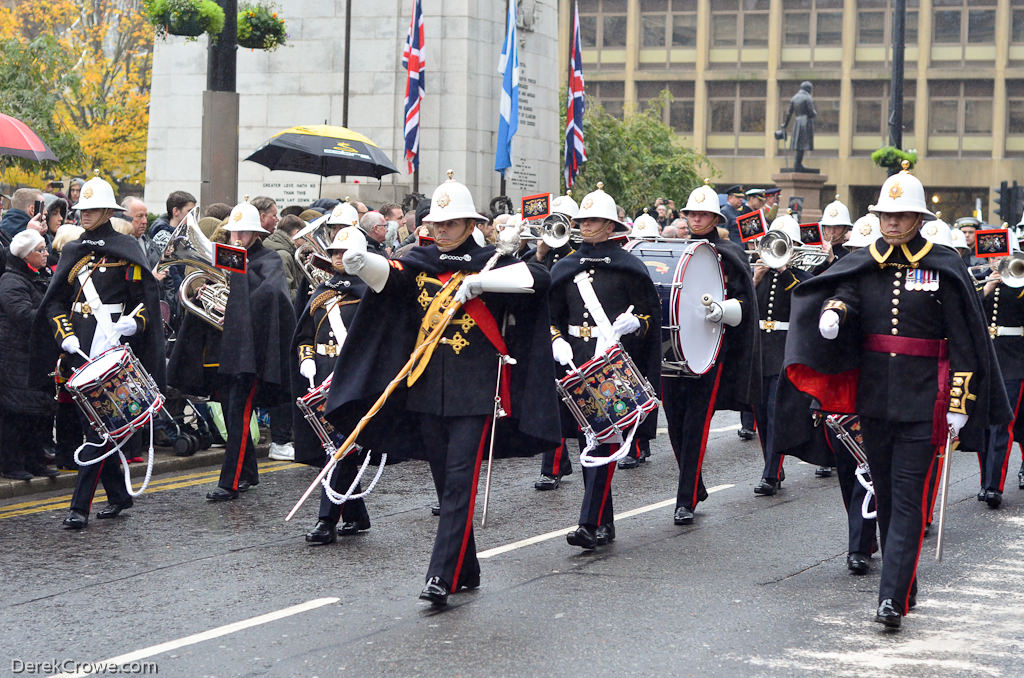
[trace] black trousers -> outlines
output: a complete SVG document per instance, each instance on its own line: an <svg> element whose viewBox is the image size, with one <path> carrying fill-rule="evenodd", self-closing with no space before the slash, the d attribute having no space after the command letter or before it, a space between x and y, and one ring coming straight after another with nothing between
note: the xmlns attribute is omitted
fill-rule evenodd
<svg viewBox="0 0 1024 678"><path fill-rule="evenodd" d="M294 402L288 402L268 408L271 433L271 442L278 444L285 444L291 442L293 438L292 419L292 408L296 407Z"/></svg>
<svg viewBox="0 0 1024 678"><path fill-rule="evenodd" d="M440 517L426 578L439 577L455 591L462 576L474 576L480 573L472 525L477 486L483 452L487 446L490 429L490 417L485 415L448 417L422 414L421 419L421 431L433 478L440 502Z"/></svg>
<svg viewBox="0 0 1024 678"><path fill-rule="evenodd" d="M73 453L83 442L83 429L77 405L68 397L68 401L58 400L55 417L56 451L56 463L69 467L74 466ZM61 393L67 395L62 386Z"/></svg>
<svg viewBox="0 0 1024 678"><path fill-rule="evenodd" d="M667 420L669 437L680 471L675 508L686 507L692 511L705 491L701 470L711 420L722 368L720 363L699 378L662 378L662 402Z"/></svg>
<svg viewBox="0 0 1024 678"><path fill-rule="evenodd" d="M859 553L869 557L872 552L877 526L877 520L863 518L863 500L867 493L856 477L857 461L845 448L828 427L822 425L827 444L835 456L835 466L842 496L848 519L848 553ZM869 505L869 510L876 509L876 501L872 500Z"/></svg>
<svg viewBox="0 0 1024 678"><path fill-rule="evenodd" d="M779 481L785 476L782 470L784 455L778 452L773 452L774 439L775 400L779 379L778 374L762 378L761 400L755 413L756 428L762 448L762 452L765 464L762 474L762 479Z"/></svg>
<svg viewBox="0 0 1024 678"><path fill-rule="evenodd" d="M115 453L101 462L85 466L80 466L77 477L70 508L85 514L89 513L98 482L102 482L109 503L113 505L123 505L132 500L126 489L122 467L119 456ZM89 423L84 414L80 414L82 428L86 435L86 440L91 443L100 443L102 439ZM101 457L110 446L105 445L100 447L88 447L79 455L84 462Z"/></svg>
<svg viewBox="0 0 1024 678"><path fill-rule="evenodd" d="M584 495L578 524L595 528L601 525L614 525L614 514L611 487L612 480L617 463L610 463L602 466L588 467L582 467L584 482ZM597 457L608 457L615 453L620 447L616 444L601 444L590 455ZM585 437L581 434L579 440L580 450L585 449L586 445Z"/></svg>
<svg viewBox="0 0 1024 678"><path fill-rule="evenodd" d="M221 488L236 491L240 480L245 480L254 485L258 483L258 472L254 446L250 433L250 422L255 394L258 386L258 381L253 377L232 377L217 394L217 399L221 404L228 436L225 448L225 456L218 484Z"/></svg>
<svg viewBox="0 0 1024 678"><path fill-rule="evenodd" d="M0 470L8 472L38 469L46 465L42 455L43 447L48 443L53 421L52 417L25 414L21 413L2 411L0 415Z"/></svg>
<svg viewBox="0 0 1024 678"><path fill-rule="evenodd" d="M876 495L882 554L882 567L878 601L891 599L901 612L907 612L907 599L916 589L916 570L929 507L933 473L937 462L936 448L931 442L932 422L897 422L861 416L861 421L865 446Z"/></svg>
<svg viewBox="0 0 1024 678"><path fill-rule="evenodd" d="M559 477L572 474L573 470L571 462L571 455L566 447L566 439L562 438L560 445L554 448L545 451L542 455L542 463L541 474L552 477Z"/></svg>
<svg viewBox="0 0 1024 678"><path fill-rule="evenodd" d="M1008 424L1001 426L991 426L985 431L984 449L979 452L979 464L981 468L981 489L1003 492L1008 464L1014 442L1022 443L1013 439L1013 426L1019 414L1024 394L1024 380L1006 380L1004 384L1007 395L1013 409L1013 417Z"/></svg>
<svg viewBox="0 0 1024 678"><path fill-rule="evenodd" d="M319 514L319 519L328 521L335 524L341 519L345 522L358 522L369 521L369 516L363 499L351 499L340 505L335 504L329 500L325 492L321 489L321 498ZM344 492L348 490L356 476L361 464L357 455L353 453L343 458L335 467L330 485L335 492ZM362 492L361 484L357 484L355 489L356 493Z"/></svg>

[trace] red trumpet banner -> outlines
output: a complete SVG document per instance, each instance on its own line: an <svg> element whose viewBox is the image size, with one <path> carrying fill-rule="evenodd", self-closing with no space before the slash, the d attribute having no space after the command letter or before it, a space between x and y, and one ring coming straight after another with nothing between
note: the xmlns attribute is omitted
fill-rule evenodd
<svg viewBox="0 0 1024 678"><path fill-rule="evenodd" d="M975 253L978 258L987 258L1007 256L1010 254L1010 246L1009 231L1002 229L991 229L987 230L977 230L975 233Z"/></svg>
<svg viewBox="0 0 1024 678"><path fill-rule="evenodd" d="M742 242L747 242L766 235L767 229L767 223L763 208L737 217L736 221Z"/></svg>
<svg viewBox="0 0 1024 678"><path fill-rule="evenodd" d="M820 224L816 222L812 223L800 224L800 234L801 242L805 245L817 245L819 246L823 244L823 239Z"/></svg>
<svg viewBox="0 0 1024 678"><path fill-rule="evenodd" d="M245 248L233 246L221 243L215 243L214 264L216 268L233 272L244 274L247 272L247 251Z"/></svg>
<svg viewBox="0 0 1024 678"><path fill-rule="evenodd" d="M543 219L551 214L551 193L546 193L523 197L521 203L521 213L524 220L530 220Z"/></svg>

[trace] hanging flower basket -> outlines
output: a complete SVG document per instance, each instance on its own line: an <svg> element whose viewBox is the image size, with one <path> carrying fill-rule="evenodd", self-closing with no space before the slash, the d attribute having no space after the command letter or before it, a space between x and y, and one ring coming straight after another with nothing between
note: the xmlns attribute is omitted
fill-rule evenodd
<svg viewBox="0 0 1024 678"><path fill-rule="evenodd" d="M248 4L241 7L237 19L237 42L239 46L252 49L262 49L271 51L284 44L286 40L285 21L280 18L271 6L260 4Z"/></svg>
<svg viewBox="0 0 1024 678"><path fill-rule="evenodd" d="M219 36L224 26L225 16L222 8L212 0L145 0L145 7L148 20L155 26L159 36L174 35L186 36L192 40L207 32L213 39Z"/></svg>

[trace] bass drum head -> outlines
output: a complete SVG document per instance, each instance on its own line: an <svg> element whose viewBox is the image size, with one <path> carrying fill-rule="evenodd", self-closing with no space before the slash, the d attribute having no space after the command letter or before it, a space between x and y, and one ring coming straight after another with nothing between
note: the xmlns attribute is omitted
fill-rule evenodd
<svg viewBox="0 0 1024 678"><path fill-rule="evenodd" d="M678 325L673 348L679 352L688 371L695 375L701 375L707 372L714 364L720 349L724 325L705 320L708 307L701 302L705 294L716 302L722 302L725 296L724 275L718 253L712 245L705 241L690 241L676 268L670 308L672 324Z"/></svg>

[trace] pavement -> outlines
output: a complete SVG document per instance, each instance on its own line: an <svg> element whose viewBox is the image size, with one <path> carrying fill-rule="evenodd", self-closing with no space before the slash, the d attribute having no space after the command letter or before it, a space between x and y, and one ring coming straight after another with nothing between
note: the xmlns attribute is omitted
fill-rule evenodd
<svg viewBox="0 0 1024 678"><path fill-rule="evenodd" d="M704 471L711 497L699 506L693 526L672 525L677 469L664 434L653 442L651 459L636 470L616 471L613 484L617 540L591 553L566 545L564 535L575 525L584 488L578 467L555 492L534 491L540 459L502 459L494 468L487 525L481 528L482 480L474 533L482 568L482 588L452 596L448 608L436 610L418 601L437 524L429 509L435 496L426 464L410 462L387 467L368 503L373 528L329 546L309 546L302 539L318 515L314 496L290 523L283 518L314 477L315 468L261 459L260 484L235 501L211 505L202 497L216 482L217 466L165 473L118 520L93 520L79 533L60 529L69 493L60 489L0 503L0 568L8 577L0 605L0 674L95 675L115 664L162 676L210 677L445 676L650 676L850 678L882 674L905 678L1019 676L1024 630L1024 498L1011 473L1002 508L995 511L976 501L978 466L972 454L954 455L943 562L934 561L935 534L924 541L919 570L919 605L895 634L872 622L881 561L875 556L865 577L847 572L845 518L836 478L815 478L814 467L786 459L787 480L774 498L753 495L763 462L757 443L738 440L735 413L721 413L713 419Z"/></svg>

